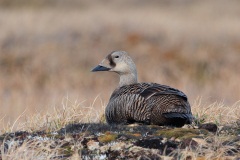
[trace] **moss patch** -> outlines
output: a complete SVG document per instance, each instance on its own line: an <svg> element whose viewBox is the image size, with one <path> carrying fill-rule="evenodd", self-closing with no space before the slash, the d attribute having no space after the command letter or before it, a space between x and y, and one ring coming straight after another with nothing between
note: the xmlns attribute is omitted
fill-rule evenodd
<svg viewBox="0 0 240 160"><path fill-rule="evenodd" d="M125 135L128 137L135 139L136 138L140 138L142 135L139 133L126 132Z"/></svg>
<svg viewBox="0 0 240 160"><path fill-rule="evenodd" d="M157 131L156 135L163 136L169 138L175 137L176 138L183 139L197 137L200 135L207 135L208 133L209 132L203 129L193 129L179 128L175 128L173 129L166 129Z"/></svg>
<svg viewBox="0 0 240 160"><path fill-rule="evenodd" d="M106 132L105 135L99 136L98 138L99 142L103 143L107 143L112 141L116 139L118 136L119 135L110 132Z"/></svg>

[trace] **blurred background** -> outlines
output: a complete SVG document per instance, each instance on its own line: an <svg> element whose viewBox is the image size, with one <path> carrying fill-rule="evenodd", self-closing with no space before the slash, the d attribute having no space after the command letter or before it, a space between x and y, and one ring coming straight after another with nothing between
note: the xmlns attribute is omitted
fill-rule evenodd
<svg viewBox="0 0 240 160"><path fill-rule="evenodd" d="M137 66L140 82L153 82L170 85L181 90L187 94L191 105L198 97L202 97L202 103L221 101L227 105L231 105L240 99L240 0L229 1L223 0L215 0L211 1L203 0L199 1L185 0L151 0L147 1L139 0L105 0L101 1L67 0L0 0L0 121L0 125L12 124L23 113L27 115L39 112L51 112L53 108L60 107L67 96L69 100L83 102L87 106L91 105L96 97L98 97L95 107L101 107L100 101L106 104L112 92L118 86L118 76L112 73L91 73L90 70L95 66L108 54L114 50L126 50L134 60Z"/></svg>

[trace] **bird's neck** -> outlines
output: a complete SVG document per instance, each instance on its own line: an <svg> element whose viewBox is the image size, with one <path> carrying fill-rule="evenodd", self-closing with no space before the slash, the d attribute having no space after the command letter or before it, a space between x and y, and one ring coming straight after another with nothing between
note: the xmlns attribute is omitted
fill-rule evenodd
<svg viewBox="0 0 240 160"><path fill-rule="evenodd" d="M134 84L138 82L137 77L137 73L130 73L128 74L124 74L120 75L120 79L119 86L120 87L127 85Z"/></svg>

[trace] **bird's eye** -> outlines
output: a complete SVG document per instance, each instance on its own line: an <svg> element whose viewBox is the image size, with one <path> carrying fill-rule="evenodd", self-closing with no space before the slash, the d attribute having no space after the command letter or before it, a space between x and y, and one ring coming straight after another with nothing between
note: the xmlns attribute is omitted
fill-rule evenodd
<svg viewBox="0 0 240 160"><path fill-rule="evenodd" d="M119 56L115 56L115 58L119 58Z"/></svg>

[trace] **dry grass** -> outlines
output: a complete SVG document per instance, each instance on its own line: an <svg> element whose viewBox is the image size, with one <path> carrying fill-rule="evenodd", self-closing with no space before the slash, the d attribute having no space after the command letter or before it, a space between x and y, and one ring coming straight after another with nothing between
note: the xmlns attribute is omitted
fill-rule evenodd
<svg viewBox="0 0 240 160"><path fill-rule="evenodd" d="M46 110L41 112L26 115L22 114L15 120L13 124L8 124L4 126L2 131L7 132L19 131L20 130L33 132L34 131L40 130L44 130L49 132L58 130L71 123L82 123L86 122L91 123L101 122L104 111L105 106L100 98L96 97L92 104L88 104L86 107L86 102L71 101L67 96L66 98L64 98L62 102L61 107L54 107L53 111L50 112ZM24 120L19 120L22 118Z"/></svg>
<svg viewBox="0 0 240 160"><path fill-rule="evenodd" d="M16 130L33 131L39 130L54 131L58 130L71 123L85 123L83 122L92 123L102 123L103 121L102 117L106 106L98 96L92 104L86 106L86 102L72 101L68 98L64 98L62 102L61 108L54 108L54 111L50 112L46 111L32 114L33 115L28 115L24 117L24 122L19 121L19 117L12 125L9 124L4 127L4 132L12 132ZM240 120L240 103L239 101L234 104L230 106L223 104L222 102L206 103L200 98L197 98L192 106L192 111L195 118L201 123L206 123L211 122L216 123L219 127L225 125L234 123Z"/></svg>
<svg viewBox="0 0 240 160"><path fill-rule="evenodd" d="M227 105L222 102L216 102L209 104L204 103L202 99L201 98L197 98L199 99L196 99L192 107L192 112L193 112L195 117L203 123L206 122L211 122L215 123L219 125L224 125L235 122L238 120L240 120L240 101L237 102L230 106Z"/></svg>

